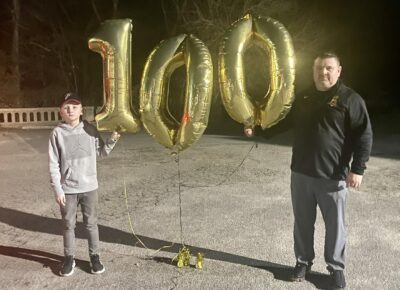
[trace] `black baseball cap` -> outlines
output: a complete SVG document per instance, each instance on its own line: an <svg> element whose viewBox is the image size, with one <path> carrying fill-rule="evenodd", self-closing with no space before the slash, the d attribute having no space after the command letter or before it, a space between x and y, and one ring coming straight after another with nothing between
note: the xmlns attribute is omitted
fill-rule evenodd
<svg viewBox="0 0 400 290"><path fill-rule="evenodd" d="M62 103L61 103L60 107L64 106L66 104L74 104L78 105L83 103L82 102L80 98L77 94L72 92L67 92L63 97Z"/></svg>

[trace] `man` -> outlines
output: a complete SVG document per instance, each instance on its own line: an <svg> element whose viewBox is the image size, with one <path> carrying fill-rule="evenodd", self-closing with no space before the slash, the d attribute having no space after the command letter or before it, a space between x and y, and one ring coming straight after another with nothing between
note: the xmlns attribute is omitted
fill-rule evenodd
<svg viewBox="0 0 400 290"><path fill-rule="evenodd" d="M294 138L291 168L291 185L292 203L294 215L294 249L297 262L292 277L292 281L302 281L310 271L315 254L313 245L314 241L314 226L316 218L316 206L320 208L325 224L326 231L324 255L328 270L331 274L334 289L344 289L346 285L344 273L345 265L345 246L346 242L345 209L348 186L356 188L360 187L372 145L372 130L366 106L359 94L343 84L339 78L342 70L338 56L333 53L322 53L315 59L313 67L314 86L303 96L296 99L291 113L293 118ZM252 135L252 129L245 129L245 135Z"/></svg>

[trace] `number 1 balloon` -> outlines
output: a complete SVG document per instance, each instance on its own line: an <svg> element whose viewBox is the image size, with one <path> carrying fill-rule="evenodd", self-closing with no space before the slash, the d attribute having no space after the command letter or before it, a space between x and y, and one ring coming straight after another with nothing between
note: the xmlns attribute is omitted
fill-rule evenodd
<svg viewBox="0 0 400 290"><path fill-rule="evenodd" d="M106 130L110 131L117 130L121 132L128 132L135 133L140 130L140 120L134 116L132 112L131 71L131 36L132 24L130 19L117 19L115 20L108 20L104 22L96 33L89 39L88 44L90 49L102 55L103 63L103 89L104 101L103 106L100 111L95 117L97 124L97 128L102 131Z"/></svg>

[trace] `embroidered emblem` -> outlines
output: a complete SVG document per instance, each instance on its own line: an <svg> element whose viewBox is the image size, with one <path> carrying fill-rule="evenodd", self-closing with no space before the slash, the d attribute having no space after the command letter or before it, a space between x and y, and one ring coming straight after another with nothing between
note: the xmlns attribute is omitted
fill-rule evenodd
<svg viewBox="0 0 400 290"><path fill-rule="evenodd" d="M337 107L337 103L339 96L334 96L330 101L328 104L329 104L329 106L333 107Z"/></svg>

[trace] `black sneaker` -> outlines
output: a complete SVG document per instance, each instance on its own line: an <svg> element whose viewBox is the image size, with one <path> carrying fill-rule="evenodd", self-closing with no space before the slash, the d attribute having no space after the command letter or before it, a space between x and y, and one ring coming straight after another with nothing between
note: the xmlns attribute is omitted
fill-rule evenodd
<svg viewBox="0 0 400 290"><path fill-rule="evenodd" d="M346 283L345 279L344 272L340 270L335 270L331 272L331 273L333 288L334 290L345 289L346 287Z"/></svg>
<svg viewBox="0 0 400 290"><path fill-rule="evenodd" d="M310 273L312 264L310 261L308 264L297 262L292 275L291 278L292 281L301 282L305 279L306 274Z"/></svg>
<svg viewBox="0 0 400 290"><path fill-rule="evenodd" d="M105 267L103 265L100 261L99 255L95 254L90 256L91 266L91 273L96 274L100 274L104 272L105 271Z"/></svg>
<svg viewBox="0 0 400 290"><path fill-rule="evenodd" d="M61 276L66 277L72 275L74 271L75 264L74 257L71 255L67 256L65 256L64 262L61 269L59 273Z"/></svg>

